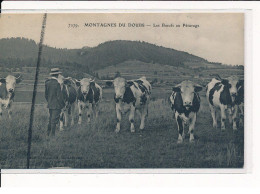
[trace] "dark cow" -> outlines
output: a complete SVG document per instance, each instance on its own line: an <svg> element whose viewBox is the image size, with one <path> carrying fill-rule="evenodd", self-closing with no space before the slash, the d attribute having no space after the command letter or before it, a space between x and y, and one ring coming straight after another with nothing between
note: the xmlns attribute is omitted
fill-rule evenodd
<svg viewBox="0 0 260 194"><path fill-rule="evenodd" d="M173 91L170 97L171 105L171 107L175 114L175 118L177 123L179 135L178 138L177 143L182 143L185 137L184 127L184 123L189 125L189 129L188 133L190 134L190 142L194 142L194 130L197 114L199 110L200 106L200 98L198 92L202 90L202 86L201 86L190 81L184 81L177 85L178 86L173 87Z"/></svg>
<svg viewBox="0 0 260 194"><path fill-rule="evenodd" d="M240 79L236 76L232 76L226 79L223 79L218 76L217 77L212 79L210 83L208 83L206 91L206 94L210 109L213 120L213 127L217 129L216 109L220 109L221 117L221 130L225 130L226 111L228 111L231 124L233 125L233 130L237 130L237 122L238 110L239 106L243 104L244 98L243 92L244 94L243 80L238 80Z"/></svg>
<svg viewBox="0 0 260 194"><path fill-rule="evenodd" d="M131 132L135 132L134 122L134 118L135 110L139 110L141 114L141 120L140 129L144 129L145 125L145 118L147 117L148 113L148 106L150 98L151 90L151 86L149 82L147 81L145 77L141 77L140 79L127 81L126 79L121 77L117 77L112 81L107 81L106 84L110 86L114 83L114 87L115 93L114 99L116 103L117 124L116 127L115 132L119 132L120 130L121 115L125 112L130 109L129 120L131 124L130 128Z"/></svg>
<svg viewBox="0 0 260 194"><path fill-rule="evenodd" d="M15 94L15 90L16 84L20 83L21 82L21 78L20 76L16 78L15 76L9 75L5 78L0 79L0 118L2 115L2 107L6 108L7 109L9 118L11 118L12 110L11 111L13 99Z"/></svg>
<svg viewBox="0 0 260 194"><path fill-rule="evenodd" d="M78 87L77 93L78 101L79 117L78 124L81 124L82 122L82 111L85 107L87 110L87 121L90 122L90 118L91 110L92 110L95 116L98 117L98 105L102 98L102 88L92 79L88 78L84 78L81 80L76 80L76 83Z"/></svg>
<svg viewBox="0 0 260 194"><path fill-rule="evenodd" d="M71 125L74 125L75 111L77 101L77 97L76 84L74 80L71 77L65 78L62 76L59 77L59 82L61 85L62 92L64 103L65 101L65 107L62 109L60 119L60 129L61 131L65 128L64 127L68 126L69 115L70 115Z"/></svg>

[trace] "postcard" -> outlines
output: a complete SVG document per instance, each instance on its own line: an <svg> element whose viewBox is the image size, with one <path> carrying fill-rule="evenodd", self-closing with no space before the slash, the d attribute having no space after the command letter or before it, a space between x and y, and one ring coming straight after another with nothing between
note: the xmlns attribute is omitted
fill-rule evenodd
<svg viewBox="0 0 260 194"><path fill-rule="evenodd" d="M102 169L115 170L120 169L161 170L169 172L174 169L210 169L243 170L245 166L245 144L244 137L246 129L244 125L244 70L245 66L244 45L245 12L223 12L217 13L212 11L207 13L41 13L2 13L0 19L0 116L0 169L62 169L67 170L74 169L85 170Z"/></svg>

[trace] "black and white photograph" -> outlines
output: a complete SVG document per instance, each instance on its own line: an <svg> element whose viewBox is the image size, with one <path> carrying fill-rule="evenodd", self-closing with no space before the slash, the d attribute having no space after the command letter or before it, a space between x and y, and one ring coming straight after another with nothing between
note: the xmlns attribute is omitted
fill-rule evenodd
<svg viewBox="0 0 260 194"><path fill-rule="evenodd" d="M1 13L0 19L0 169L164 169L245 169L244 115L244 70L245 66L244 45L244 24L245 16L243 12L180 13Z"/></svg>

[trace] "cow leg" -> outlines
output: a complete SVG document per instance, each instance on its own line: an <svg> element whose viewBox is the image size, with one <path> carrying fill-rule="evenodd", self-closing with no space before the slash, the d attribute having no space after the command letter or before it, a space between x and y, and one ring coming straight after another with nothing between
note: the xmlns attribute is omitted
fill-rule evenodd
<svg viewBox="0 0 260 194"><path fill-rule="evenodd" d="M228 108L227 113L228 111L228 117L230 125L232 125L233 121L232 117L234 110L232 108Z"/></svg>
<svg viewBox="0 0 260 194"><path fill-rule="evenodd" d="M148 107L146 103L142 108L141 111L141 120L140 129L143 130L145 126L145 118L147 117L148 113Z"/></svg>
<svg viewBox="0 0 260 194"><path fill-rule="evenodd" d="M122 113L121 115L121 103L116 103L116 111L117 119L117 123L115 131L117 134L120 130L120 126L121 118Z"/></svg>
<svg viewBox="0 0 260 194"><path fill-rule="evenodd" d="M82 102L78 102L79 115L78 124L81 124L82 122L82 111L83 107L81 103Z"/></svg>
<svg viewBox="0 0 260 194"><path fill-rule="evenodd" d="M185 124L182 120L182 129L183 127L182 137L183 141L185 138L185 129L184 131L185 127Z"/></svg>
<svg viewBox="0 0 260 194"><path fill-rule="evenodd" d="M240 111L239 116L239 126L242 126L243 125L244 115L244 107L243 103L241 104L240 104L238 108L239 108L239 113Z"/></svg>
<svg viewBox="0 0 260 194"><path fill-rule="evenodd" d="M176 111L175 116L178 128L178 133L179 131L177 143L182 143L183 142L183 138L184 128L183 122L181 118L177 112Z"/></svg>
<svg viewBox="0 0 260 194"><path fill-rule="evenodd" d="M77 107L75 107L76 105L74 102L71 106L71 115L70 113L71 117L70 115L71 119L71 126L75 125L74 124L75 108Z"/></svg>
<svg viewBox="0 0 260 194"><path fill-rule="evenodd" d="M129 120L131 124L130 129L131 132L135 132L134 121L135 107L132 102L130 109Z"/></svg>
<svg viewBox="0 0 260 194"><path fill-rule="evenodd" d="M2 103L0 103L0 120L2 117Z"/></svg>
<svg viewBox="0 0 260 194"><path fill-rule="evenodd" d="M93 104L92 106L93 110L93 114L97 119L98 115L98 104Z"/></svg>
<svg viewBox="0 0 260 194"><path fill-rule="evenodd" d="M191 143L194 142L194 131L196 120L196 113L191 112L190 114L191 122L189 126L189 130L190 138L189 140Z"/></svg>
<svg viewBox="0 0 260 194"><path fill-rule="evenodd" d="M88 102L87 109L87 122L90 123L90 120L92 119L90 119L92 108L94 105L89 103Z"/></svg>
<svg viewBox="0 0 260 194"><path fill-rule="evenodd" d="M64 115L64 110L62 110L62 113L61 111L59 122L60 120L60 131L63 131L64 129L64 118L65 120Z"/></svg>
<svg viewBox="0 0 260 194"><path fill-rule="evenodd" d="M237 120L238 106L236 105L235 104L234 109L232 116L233 126L233 130L237 130Z"/></svg>
<svg viewBox="0 0 260 194"><path fill-rule="evenodd" d="M99 104L98 102L95 106L95 117L97 118L99 114Z"/></svg>
<svg viewBox="0 0 260 194"><path fill-rule="evenodd" d="M221 130L225 130L225 125L226 117L226 113L225 112L226 108L222 105L221 107L220 105L221 117Z"/></svg>
<svg viewBox="0 0 260 194"><path fill-rule="evenodd" d="M9 119L12 119L12 111L11 106L8 110L8 115Z"/></svg>
<svg viewBox="0 0 260 194"><path fill-rule="evenodd" d="M212 116L213 122L213 128L217 128L216 112L216 111L215 107L210 104L209 103L210 111Z"/></svg>
<svg viewBox="0 0 260 194"><path fill-rule="evenodd" d="M67 127L68 125L68 111L70 110L66 109L68 110L64 110L64 126Z"/></svg>

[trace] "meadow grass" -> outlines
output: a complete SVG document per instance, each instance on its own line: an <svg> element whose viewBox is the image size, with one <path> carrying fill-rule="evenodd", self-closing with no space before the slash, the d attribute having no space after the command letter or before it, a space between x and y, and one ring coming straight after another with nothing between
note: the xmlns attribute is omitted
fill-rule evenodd
<svg viewBox="0 0 260 194"><path fill-rule="evenodd" d="M149 107L149 115L146 121L146 128L142 131L139 130L140 120L138 113L136 113L135 125L136 129L135 133L130 133L130 124L128 120L128 112L123 116L121 130L117 135L114 131L116 124L116 115L114 102L101 102L100 107L100 114L98 118L92 118L91 123L87 123L86 114L83 115L83 123L80 125L76 124L68 127L63 131L57 131L56 137L47 137L48 109L44 106L36 106L34 120L32 139L31 158L31 168L49 168L58 167L81 168L239 168L243 167L244 162L244 129L240 128L235 134L227 123L226 132L221 132L221 129L212 129L212 121L208 106L205 97L201 96L201 108L198 114L197 122L195 126L195 143L189 144L188 135L183 144L176 144L178 135L177 126L168 102L164 99L158 99L150 102ZM13 119L9 120L5 112L1 120L0 131L0 168L4 169L9 168L26 168L27 142L29 119L30 105L24 105L14 104ZM77 124L77 115L75 119Z"/></svg>

